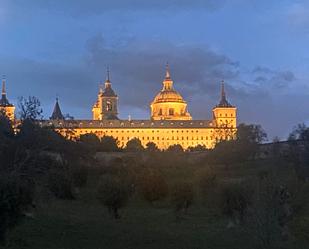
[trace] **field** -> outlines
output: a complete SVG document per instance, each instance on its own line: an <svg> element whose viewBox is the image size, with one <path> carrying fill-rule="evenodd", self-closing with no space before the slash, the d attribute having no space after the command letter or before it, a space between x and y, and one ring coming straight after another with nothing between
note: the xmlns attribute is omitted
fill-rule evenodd
<svg viewBox="0 0 309 249"><path fill-rule="evenodd" d="M114 219L107 210L96 198L98 181L100 177L100 170L90 170L87 185L78 191L75 200L61 200L49 197L41 198L33 212L33 217L28 217L10 233L6 248L63 249L96 249L105 248L114 249L118 248L147 249L163 248L172 249L193 249L203 248L216 249L260 248L254 233L245 226L239 225L228 227L229 221L212 203L205 202L198 189L198 178L208 166L202 164L192 165L186 165L182 164L160 168L170 184L182 180L194 182L195 193L193 205L189 208L188 213L178 217L171 206L169 197L151 204L143 200L139 193L135 193L131 198L127 206L120 210L121 219ZM221 183L246 179L250 180L262 172L271 170L277 175L277 179L283 179L287 181L291 176L291 169L287 167L273 166L267 161L257 162L231 166L230 168L218 165L215 170L217 177ZM309 210L299 218L294 219L291 225L291 235L287 241L279 241L274 248L284 248L307 249L309 244L309 236L307 232L309 228Z"/></svg>

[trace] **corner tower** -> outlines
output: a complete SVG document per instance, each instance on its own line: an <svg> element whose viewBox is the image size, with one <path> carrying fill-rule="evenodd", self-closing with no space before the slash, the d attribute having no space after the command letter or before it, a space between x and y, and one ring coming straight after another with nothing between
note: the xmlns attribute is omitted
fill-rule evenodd
<svg viewBox="0 0 309 249"><path fill-rule="evenodd" d="M101 86L99 91L98 98L92 109L93 115L93 120L113 120L118 119L117 114L118 116L118 97L113 90L111 85L109 69L107 69L107 75L106 80L104 84L104 90Z"/></svg>
<svg viewBox="0 0 309 249"><path fill-rule="evenodd" d="M152 102L150 106L151 110L151 119L154 120L191 120L192 118L190 114L187 110L187 104L182 97L173 87L173 81L170 75L169 65L167 63L166 68L166 73L165 78L163 82L163 86L162 90L158 93Z"/></svg>
<svg viewBox="0 0 309 249"><path fill-rule="evenodd" d="M4 114L12 121L14 121L15 117L15 106L8 101L6 94L6 80L4 76L3 75L2 84L2 89L0 103L0 111L5 113Z"/></svg>
<svg viewBox="0 0 309 249"><path fill-rule="evenodd" d="M230 128L236 128L237 126L237 108L229 103L226 98L225 88L224 83L224 81L222 81L221 86L221 98L219 104L213 108L213 112L214 120L215 122L217 127Z"/></svg>

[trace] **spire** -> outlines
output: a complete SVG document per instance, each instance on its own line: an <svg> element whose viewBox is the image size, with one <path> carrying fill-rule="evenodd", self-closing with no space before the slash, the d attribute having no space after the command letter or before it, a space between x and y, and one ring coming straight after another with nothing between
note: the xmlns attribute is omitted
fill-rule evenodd
<svg viewBox="0 0 309 249"><path fill-rule="evenodd" d="M171 79L170 75L170 71L169 64L167 61L166 66L166 73L165 78L166 80L170 80Z"/></svg>
<svg viewBox="0 0 309 249"><path fill-rule="evenodd" d="M218 106L219 107L232 107L232 105L227 101L226 97L225 88L225 84L224 80L222 80L221 85L221 97L220 102Z"/></svg>
<svg viewBox="0 0 309 249"><path fill-rule="evenodd" d="M108 65L107 68L107 72L105 84L105 88L107 88L111 87L110 76L110 71Z"/></svg>
<svg viewBox="0 0 309 249"><path fill-rule="evenodd" d="M163 90L173 90L173 82L170 76L170 68L168 63L167 61L166 67L166 71L165 78L163 82Z"/></svg>
<svg viewBox="0 0 309 249"><path fill-rule="evenodd" d="M221 85L221 100L224 99L226 99L225 89L224 84L224 80L222 80Z"/></svg>
<svg viewBox="0 0 309 249"><path fill-rule="evenodd" d="M2 80L2 89L0 102L0 106L11 106L11 105L8 100L6 96L6 80L5 75L3 75Z"/></svg>
<svg viewBox="0 0 309 249"><path fill-rule="evenodd" d="M110 73L109 66L107 66L107 71L106 82L110 82Z"/></svg>
<svg viewBox="0 0 309 249"><path fill-rule="evenodd" d="M2 95L6 95L6 80L5 75L3 75L2 80Z"/></svg>
<svg viewBox="0 0 309 249"><path fill-rule="evenodd" d="M64 120L64 117L61 111L58 101L58 97L56 97L56 101L52 115L50 118L52 120Z"/></svg>

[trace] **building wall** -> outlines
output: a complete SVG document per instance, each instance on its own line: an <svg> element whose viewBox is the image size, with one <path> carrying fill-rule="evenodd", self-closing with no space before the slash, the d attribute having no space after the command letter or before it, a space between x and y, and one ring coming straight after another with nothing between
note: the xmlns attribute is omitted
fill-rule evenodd
<svg viewBox="0 0 309 249"><path fill-rule="evenodd" d="M0 111L4 111L5 115L13 122L15 119L15 106L8 106L4 107L0 107Z"/></svg>
<svg viewBox="0 0 309 249"><path fill-rule="evenodd" d="M198 145L202 145L210 149L214 147L217 140L222 139L228 139L235 134L236 130L232 130L212 128L153 128L155 129L147 128L75 128L73 130L69 130L75 139L79 138L80 135L91 133L96 134L100 139L104 136L111 136L118 140L120 147L125 147L128 141L134 138L138 138L141 142L144 148L148 142L152 142L156 144L159 149L167 149L170 145L180 144L185 150L189 147L194 147ZM58 129L56 130L65 136L69 134L67 129Z"/></svg>
<svg viewBox="0 0 309 249"><path fill-rule="evenodd" d="M213 109L214 120L216 121L216 125L219 127L227 127L236 128L237 126L237 109L234 107L217 107Z"/></svg>

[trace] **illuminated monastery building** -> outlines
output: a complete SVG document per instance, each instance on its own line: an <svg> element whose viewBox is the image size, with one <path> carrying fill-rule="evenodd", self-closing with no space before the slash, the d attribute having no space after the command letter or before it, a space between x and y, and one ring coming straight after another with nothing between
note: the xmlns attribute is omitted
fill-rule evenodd
<svg viewBox="0 0 309 249"><path fill-rule="evenodd" d="M179 144L185 149L199 145L209 148L213 148L216 142L223 139L232 139L235 135L237 122L236 107L232 105L227 101L223 81L221 88L221 98L219 104L212 109L213 116L212 120L193 120L188 110L186 101L182 97L174 88L169 69L167 65L166 73L161 91L155 97L151 103L150 108L151 113L150 119L144 120L122 120L118 118L118 97L113 89L108 72L104 87L100 87L97 99L92 109L92 120L65 120L63 116L57 99L52 115L49 120L42 121L40 125L53 127L57 131L64 136L71 139L77 139L81 135L91 133L95 134L101 138L104 136L111 136L117 139L121 147L125 147L127 142L134 138L138 138L145 147L150 142L155 143L159 149L166 149L172 145ZM0 108L6 108L10 114L11 106L6 99L5 90L3 86ZM14 109L12 109L13 113L14 118Z"/></svg>

